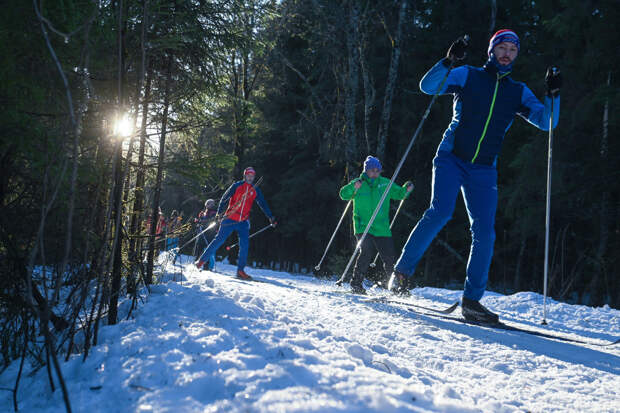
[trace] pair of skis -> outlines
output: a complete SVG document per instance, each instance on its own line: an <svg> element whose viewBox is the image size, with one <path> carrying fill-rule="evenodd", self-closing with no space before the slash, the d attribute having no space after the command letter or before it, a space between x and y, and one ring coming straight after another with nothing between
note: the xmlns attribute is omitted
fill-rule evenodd
<svg viewBox="0 0 620 413"><path fill-rule="evenodd" d="M460 303L457 301L446 308L437 308L424 306L386 296L362 299L361 302L374 303L393 304L405 308L409 311L418 314L466 324L522 333L554 340L562 341L569 343L605 347L613 346L620 343L620 338L614 341L600 342L587 341L544 332L537 330L529 329L501 322L491 324L474 321L450 315L458 308Z"/></svg>

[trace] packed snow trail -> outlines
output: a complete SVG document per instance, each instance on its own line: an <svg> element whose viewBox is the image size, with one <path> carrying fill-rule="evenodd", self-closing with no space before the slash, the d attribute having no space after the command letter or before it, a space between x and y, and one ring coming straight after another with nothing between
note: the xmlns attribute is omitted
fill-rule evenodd
<svg viewBox="0 0 620 413"><path fill-rule="evenodd" d="M153 286L152 293L129 320L101 328L98 344L84 363L78 354L62 366L75 412L416 412L427 411L460 412L580 411L605 412L620 411L620 348L576 345L518 333L473 326L416 314L388 304L363 302L363 297L344 294L330 282L266 270L250 270L251 274L267 282L245 282L227 275L195 270L186 257L168 268L168 278L177 280ZM551 301L547 330L581 339L609 341L620 336L620 310L570 305ZM525 292L509 296L488 293L482 303L499 312L503 320L532 328L539 328L541 295ZM51 395L44 368L22 379L19 395L21 412L64 412L60 390ZM460 297L460 291L426 288L414 290L411 301L425 305L448 306ZM15 363L0 376L0 387L12 387L19 363ZM11 392L1 392L0 411L12 411ZM217 271L234 274L235 267L217 263Z"/></svg>

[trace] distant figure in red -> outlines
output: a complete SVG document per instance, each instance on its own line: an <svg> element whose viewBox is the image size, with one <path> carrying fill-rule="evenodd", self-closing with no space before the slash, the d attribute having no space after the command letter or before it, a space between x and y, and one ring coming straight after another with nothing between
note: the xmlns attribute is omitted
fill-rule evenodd
<svg viewBox="0 0 620 413"><path fill-rule="evenodd" d="M158 219L155 231L155 240L157 248L161 248L164 246L160 245L162 239L162 235L166 228L166 222L163 214L160 207L158 210ZM151 230L152 216L150 213L145 223L145 230L147 235L150 235Z"/></svg>

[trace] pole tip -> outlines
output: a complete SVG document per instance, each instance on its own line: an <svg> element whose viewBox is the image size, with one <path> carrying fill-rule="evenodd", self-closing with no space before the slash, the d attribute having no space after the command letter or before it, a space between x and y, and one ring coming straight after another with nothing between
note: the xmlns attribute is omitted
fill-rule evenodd
<svg viewBox="0 0 620 413"><path fill-rule="evenodd" d="M548 324L546 320L547 319L543 319L541 323L541 325L548 325Z"/></svg>

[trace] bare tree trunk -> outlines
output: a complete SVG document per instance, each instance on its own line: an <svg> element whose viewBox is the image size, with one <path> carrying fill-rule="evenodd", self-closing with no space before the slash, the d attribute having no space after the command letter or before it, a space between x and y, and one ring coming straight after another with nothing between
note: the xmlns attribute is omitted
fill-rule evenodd
<svg viewBox="0 0 620 413"><path fill-rule="evenodd" d="M599 245L597 251L597 256L600 262L602 261L606 251L609 237L609 203L610 195L607 185L602 194L600 213L600 228ZM609 153L608 145L609 127L609 98L607 98L604 105L602 131L602 137L600 149L600 157L603 167L606 168L608 163ZM608 89L611 85L611 71L608 71L607 83Z"/></svg>
<svg viewBox="0 0 620 413"><path fill-rule="evenodd" d="M49 330L49 326L46 321L42 326L43 331L45 338L45 344L49 352L49 355L51 359L62 391L63 397L64 402L67 413L71 413L72 410L70 402L69 395L65 382L61 372L61 368L58 359L56 351L55 341ZM42 319L43 322L48 320Z"/></svg>
<svg viewBox="0 0 620 413"><path fill-rule="evenodd" d="M370 127L371 115L374 108L374 104L376 93L370 73L367 66L365 52L366 46L365 48L366 42L361 42L364 44L360 48L360 65L362 70L362 74L364 91L364 133L366 144L367 153L371 154L371 148L372 146L369 131Z"/></svg>
<svg viewBox="0 0 620 413"><path fill-rule="evenodd" d="M29 338L28 331L29 326L25 314L22 321L22 325L24 329L24 341L23 346L20 363L17 375L15 384L13 390L13 399L14 411L17 412L18 410L17 393L19 388L19 384L23 370L26 354L28 347Z"/></svg>
<svg viewBox="0 0 620 413"><path fill-rule="evenodd" d="M393 98L397 78L400 54L401 54L401 46L402 28L406 18L407 0L401 0L397 30L392 43L392 52L387 84L384 99L382 114L379 126L377 142L377 155L379 159L383 159L385 154L385 149L387 141Z"/></svg>
<svg viewBox="0 0 620 413"><path fill-rule="evenodd" d="M592 297L598 297L605 294L605 288L601 284L601 279L607 280L606 273L605 256L607 249L609 236L610 214L609 202L610 194L607 185L602 191L599 212L599 241L596 254L596 261L597 269L591 283ZM605 101L603 112L602 133L600 148L600 162L604 171L607 171L607 167L609 155L608 143L609 123L609 100L608 97ZM611 71L609 70L607 80L607 87L611 86ZM599 298L604 299L604 297Z"/></svg>
<svg viewBox="0 0 620 413"><path fill-rule="evenodd" d="M347 28L348 71L345 83L345 134L346 138L345 157L347 164L353 164L357 159L357 152L356 109L359 81L359 35L360 13L356 0L351 0L349 3L349 16Z"/></svg>
<svg viewBox="0 0 620 413"><path fill-rule="evenodd" d="M93 270L97 280L95 297L92 301L92 305L90 314L87 318L87 325L85 334L84 359L88 356L88 351L91 346L97 345L97 337L99 324L108 295L108 279L107 275L112 255L110 248L109 237L110 236L112 219L111 218L114 205L114 199L109 195L105 211L102 215L97 217L98 223L96 226L101 236L101 246L99 251L92 264ZM112 169L111 176L115 175L118 166L116 161L112 159L107 159L104 170ZM106 186L107 176L106 172L106 178L102 178L102 187ZM101 148L106 145L100 141ZM104 134L104 140L109 135Z"/></svg>
<svg viewBox="0 0 620 413"><path fill-rule="evenodd" d="M494 33L496 24L497 6L497 0L491 0L491 12L489 28L489 38Z"/></svg>
<svg viewBox="0 0 620 413"><path fill-rule="evenodd" d="M137 262L140 266L142 261L141 246L142 245L141 238L137 238L138 234L141 234L141 220L143 212L145 172L144 169L144 163L147 132L146 132L152 77L151 65L149 63L148 74L146 74L147 68L147 58L146 47L148 19L148 0L144 0L143 9L143 18L141 32L141 57L142 55L141 69L138 92L140 92L146 75L146 82L143 99L141 102L142 107L142 111L140 133L140 142L134 194L134 201L131 218L129 234L130 234L129 259L133 262ZM136 292L136 278L132 271L128 284L128 291L131 296L135 298ZM138 102L136 105L136 114L140 111ZM137 102L139 101L140 93L138 93Z"/></svg>
<svg viewBox="0 0 620 413"><path fill-rule="evenodd" d="M155 248L155 234L159 218L158 214L161 191L161 185L163 178L163 172L165 152L165 142L167 131L167 126L170 102L170 92L172 80L172 68L173 58L171 52L169 52L167 64L164 98L164 106L162 120L162 126L158 158L157 174L152 205L151 226L150 231L147 264L147 273L145 282L150 285L152 282Z"/></svg>
<svg viewBox="0 0 620 413"><path fill-rule="evenodd" d="M231 73L232 97L233 116L232 123L233 140L234 142L233 154L237 159L237 163L233 172L235 176L240 175L241 167L244 164L245 140L240 111L241 82L241 74L242 72L241 63L237 64L237 50L233 50L231 57Z"/></svg>
<svg viewBox="0 0 620 413"><path fill-rule="evenodd" d="M254 56L246 49L234 50L231 59L231 70L230 79L232 87L231 95L232 99L233 115L233 138L235 143L233 153L237 158L237 163L233 172L236 176L241 175L242 169L245 168L245 154L248 137L248 123L250 115L250 101L256 86L256 82L264 67L264 62ZM252 39L255 35L256 23L255 15L252 13L242 15L238 23L243 29L248 39Z"/></svg>
<svg viewBox="0 0 620 413"><path fill-rule="evenodd" d="M554 246L553 252L551 254L551 261L549 265L549 269L548 286L547 288L549 296L553 296L553 287L557 280L558 276L563 277L561 263L558 266L558 258L561 262L561 248L563 244L562 241L567 230L569 226L567 225L560 231L558 231L553 244Z"/></svg>
<svg viewBox="0 0 620 413"><path fill-rule="evenodd" d="M116 324L118 300L120 294L121 280L122 252L122 241L123 239L121 231L122 223L122 201L123 185L124 181L123 177L122 158L122 136L114 136L116 143L115 154L117 167L115 171L113 195L114 201L114 227L115 229L113 243L113 261L111 277L111 290L109 298L108 324L112 325ZM118 63L118 105L117 122L124 116L125 104L124 43L124 35L126 28L124 24L123 12L124 12L123 0L118 0ZM130 164L128 159L127 166ZM128 155L131 151L130 147Z"/></svg>
<svg viewBox="0 0 620 413"><path fill-rule="evenodd" d="M122 220L122 188L123 184L122 173L122 142L119 140L116 144L115 152L117 166L115 169L115 174L113 194L114 204L114 236L112 249L113 259L111 277L111 290L109 300L108 324L116 324L118 299L119 298L121 281L122 251L122 236L121 232Z"/></svg>
<svg viewBox="0 0 620 413"><path fill-rule="evenodd" d="M147 133L146 129L147 125L149 103L151 91L152 73L150 69L147 76L142 106L142 113L140 133L140 140L134 197L134 201L129 232L131 236L129 251L129 259L141 265L142 259L142 239L137 237L142 234L141 227L141 222L143 213L145 175L145 169L144 164ZM134 275L132 274L128 287L130 295L135 296L136 292L136 283Z"/></svg>

